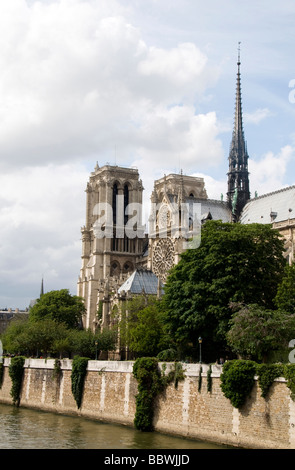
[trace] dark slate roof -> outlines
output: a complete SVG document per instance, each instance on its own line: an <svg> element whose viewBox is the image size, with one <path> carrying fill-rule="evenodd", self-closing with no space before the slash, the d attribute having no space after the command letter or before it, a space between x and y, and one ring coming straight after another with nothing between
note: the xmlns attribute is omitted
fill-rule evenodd
<svg viewBox="0 0 295 470"><path fill-rule="evenodd" d="M140 269L136 269L131 275L120 287L118 290L118 294L124 292L122 291L129 292L132 294L141 294L141 293L157 295L158 289L158 278L152 271Z"/></svg>
<svg viewBox="0 0 295 470"><path fill-rule="evenodd" d="M254 223L269 224L275 222L281 222L295 217L295 186L290 186L255 198L248 201L243 210L239 221L244 224Z"/></svg>

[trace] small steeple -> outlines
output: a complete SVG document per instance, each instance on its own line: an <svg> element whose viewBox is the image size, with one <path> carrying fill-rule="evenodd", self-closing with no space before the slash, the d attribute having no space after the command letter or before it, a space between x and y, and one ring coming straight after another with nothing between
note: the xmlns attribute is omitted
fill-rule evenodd
<svg viewBox="0 0 295 470"><path fill-rule="evenodd" d="M244 136L242 117L242 98L241 94L240 57L240 43L239 41L238 52L238 59L237 64L238 68L237 75L235 111L234 127L232 135L232 139L230 148L229 157L228 188L227 197L228 203L232 211L233 221L238 221L242 210L247 201L250 197L249 186L248 159L247 147Z"/></svg>
<svg viewBox="0 0 295 470"><path fill-rule="evenodd" d="M43 278L42 276L41 286L40 295L40 299L44 293L44 285Z"/></svg>

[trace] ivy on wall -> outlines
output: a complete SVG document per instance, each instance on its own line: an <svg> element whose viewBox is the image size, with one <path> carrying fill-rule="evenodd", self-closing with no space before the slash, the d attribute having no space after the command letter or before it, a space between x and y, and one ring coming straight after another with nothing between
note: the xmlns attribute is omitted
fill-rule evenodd
<svg viewBox="0 0 295 470"><path fill-rule="evenodd" d="M295 400L295 364L258 364L253 361L241 360L233 360L225 363L223 367L223 371L220 377L221 381L221 388L225 396L230 399L233 406L239 408L243 406L247 398L250 394L255 381L254 377L258 375L258 382L261 389L261 396L265 399L267 399L270 388L277 377L284 377L287 381L287 385L291 392L291 397L294 402Z"/></svg>
<svg viewBox="0 0 295 470"><path fill-rule="evenodd" d="M287 385L289 388L291 392L291 397L294 402L295 400L295 364L289 364L284 366L284 377L285 377L287 381Z"/></svg>
<svg viewBox="0 0 295 470"><path fill-rule="evenodd" d="M19 406L20 396L21 390L24 371L25 356L16 356L12 358L9 367L9 375L12 381L12 384L10 393L12 397L13 403L15 405Z"/></svg>
<svg viewBox="0 0 295 470"><path fill-rule="evenodd" d="M246 399L250 394L255 381L254 378L256 370L256 365L254 361L238 360L233 360L225 363L223 367L223 371L220 377L221 383L221 389L225 397L229 399L234 407L239 408L245 403Z"/></svg>
<svg viewBox="0 0 295 470"><path fill-rule="evenodd" d="M84 387L84 383L87 371L88 361L89 359L85 357L75 356L73 359L72 364L71 383L71 387L72 393L76 402L78 409L80 409L82 401Z"/></svg>
<svg viewBox="0 0 295 470"><path fill-rule="evenodd" d="M153 431L154 406L156 397L163 392L168 384L173 382L176 389L178 386L178 382L184 379L184 372L180 363L174 363L174 366L170 372L165 376L165 364L163 367L163 373L160 371L157 359L152 357L143 357L136 360L133 367L133 374L138 383L138 393L136 396L136 409L134 423L136 429L143 431Z"/></svg>
<svg viewBox="0 0 295 470"><path fill-rule="evenodd" d="M4 364L2 363L0 363L0 389L2 388L4 373Z"/></svg>
<svg viewBox="0 0 295 470"><path fill-rule="evenodd" d="M212 391L212 367L210 363L207 373L207 390L210 394Z"/></svg>
<svg viewBox="0 0 295 470"><path fill-rule="evenodd" d="M257 364L256 368L256 372L258 376L258 380L261 390L261 395L263 398L267 398L269 390L275 379L283 375L284 373L284 367L280 364Z"/></svg>

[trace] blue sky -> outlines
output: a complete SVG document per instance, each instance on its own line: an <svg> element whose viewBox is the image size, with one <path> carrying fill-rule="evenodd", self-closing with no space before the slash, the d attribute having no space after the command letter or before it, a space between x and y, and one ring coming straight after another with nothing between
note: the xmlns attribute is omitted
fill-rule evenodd
<svg viewBox="0 0 295 470"><path fill-rule="evenodd" d="M99 166L107 163L138 167L145 189L145 203L147 209L153 180L171 172L182 172L204 177L208 196L215 199L226 193L227 160L233 124L234 113L238 43L241 42L241 72L245 138L248 146L251 192L266 193L294 183L295 120L294 85L288 86L295 79L294 56L295 3L290 0L251 1L213 0L206 2L194 0L48 0L40 2L32 0L11 0L0 5L0 307L25 308L33 298L39 296L42 275L46 290L68 288L74 294L79 273L81 252L80 229L85 220L85 189L89 175L98 160Z"/></svg>

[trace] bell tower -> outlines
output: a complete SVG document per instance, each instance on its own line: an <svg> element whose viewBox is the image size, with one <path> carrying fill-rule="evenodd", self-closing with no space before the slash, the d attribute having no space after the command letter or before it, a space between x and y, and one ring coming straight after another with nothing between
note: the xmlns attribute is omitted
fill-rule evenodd
<svg viewBox="0 0 295 470"><path fill-rule="evenodd" d="M91 173L86 190L86 221L81 230L82 238L82 263L77 288L77 294L84 298L87 315L84 321L84 327L94 330L99 327L103 328L108 326L110 322L109 313L109 301L110 293L115 291L135 269L142 256L144 241L144 228L141 224L141 215L143 187L137 169L106 165L100 168L97 164L95 170Z"/></svg>
<svg viewBox="0 0 295 470"><path fill-rule="evenodd" d="M238 56L238 66L237 77L236 94L235 113L234 126L229 156L228 186L227 196L227 200L232 213L232 218L233 222L238 222L242 209L250 197L249 184L248 161L248 156L246 143L244 137L242 118L241 78L240 77L240 47L239 45Z"/></svg>

